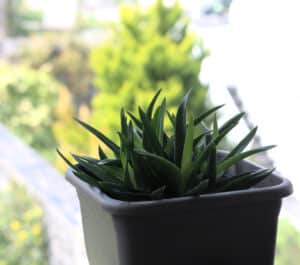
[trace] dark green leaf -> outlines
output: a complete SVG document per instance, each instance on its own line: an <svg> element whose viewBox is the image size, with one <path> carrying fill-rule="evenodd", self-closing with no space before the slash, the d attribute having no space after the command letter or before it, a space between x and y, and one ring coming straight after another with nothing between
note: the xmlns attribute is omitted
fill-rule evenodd
<svg viewBox="0 0 300 265"><path fill-rule="evenodd" d="M107 156L99 144L98 149L98 154L100 159L107 159Z"/></svg>
<svg viewBox="0 0 300 265"><path fill-rule="evenodd" d="M74 118L79 124L89 131L99 139L113 151L117 158L119 155L119 147L107 137L102 133L86 123L76 118Z"/></svg>
<svg viewBox="0 0 300 265"><path fill-rule="evenodd" d="M195 148L207 134L211 133L211 131L206 132L202 133L194 139L193 143L193 147Z"/></svg>
<svg viewBox="0 0 300 265"><path fill-rule="evenodd" d="M164 121L166 109L166 100L165 97L162 103L156 110L155 115L154 113L153 124L154 129L155 127L155 132L158 138L160 143L163 144L164 128Z"/></svg>
<svg viewBox="0 0 300 265"><path fill-rule="evenodd" d="M219 134L222 134L230 128L232 128L236 126L240 120L244 115L245 113L243 112L241 113L240 113L236 115L230 119L221 126L219 130Z"/></svg>
<svg viewBox="0 0 300 265"><path fill-rule="evenodd" d="M66 163L67 164L71 167L71 168L76 169L76 166L71 163L63 154L59 149L56 149L56 150L59 155Z"/></svg>
<svg viewBox="0 0 300 265"><path fill-rule="evenodd" d="M164 152L162 147L159 141L151 124L151 122L142 110L139 107L139 110L144 129L143 130L143 145L145 149L149 151L161 156L164 156Z"/></svg>
<svg viewBox="0 0 300 265"><path fill-rule="evenodd" d="M222 172L226 170L241 160L253 155L259 153L269 150L275 147L275 145L271 145L269 146L261 147L244 152L236 155L225 160L224 160L218 165L217 172Z"/></svg>
<svg viewBox="0 0 300 265"><path fill-rule="evenodd" d="M201 123L206 118L211 114L213 113L224 106L226 105L224 104L222 105L220 105L213 108L209 110L202 114L194 120L194 124L195 126Z"/></svg>
<svg viewBox="0 0 300 265"><path fill-rule="evenodd" d="M216 192L222 192L230 190L236 190L248 188L256 184L261 181L266 177L270 175L274 170L275 169L259 169L259 170L243 173L239 175L232 177L228 177L216 190Z"/></svg>
<svg viewBox="0 0 300 265"><path fill-rule="evenodd" d="M257 129L257 127L256 127L252 129L239 143L226 157L225 159L227 159L233 156L242 152L248 145L254 137L256 133Z"/></svg>
<svg viewBox="0 0 300 265"><path fill-rule="evenodd" d="M211 147L209 152L207 169L206 176L208 177L209 181L209 189L213 189L214 188L216 184L217 172L217 158L216 147L214 143L213 143Z"/></svg>
<svg viewBox="0 0 300 265"><path fill-rule="evenodd" d="M83 181L86 182L91 185L95 186L99 186L99 181L92 177L86 173L81 171L82 172L76 171L73 172L75 176L76 176Z"/></svg>
<svg viewBox="0 0 300 265"><path fill-rule="evenodd" d="M167 114L170 121L173 127L175 128L176 116L168 111L167 110Z"/></svg>
<svg viewBox="0 0 300 265"><path fill-rule="evenodd" d="M186 183L191 172L192 168L191 168L193 153L193 148L194 128L194 119L192 115L189 117L189 121L187 131L185 137L183 152L181 163L181 172L184 178L184 183Z"/></svg>
<svg viewBox="0 0 300 265"><path fill-rule="evenodd" d="M191 90L189 90L187 94L185 96L177 111L175 125L175 164L179 166L181 162L186 132L186 117L187 105L189 97Z"/></svg>
<svg viewBox="0 0 300 265"><path fill-rule="evenodd" d="M205 191L206 189L207 191L208 185L208 179L207 179L200 181L198 184L191 189L187 191L184 195L187 196L193 196L198 195Z"/></svg>
<svg viewBox="0 0 300 265"><path fill-rule="evenodd" d="M178 195L182 194L183 190L183 184L182 182L183 178L181 174L180 169L174 164L168 160L164 158L154 154L139 150L134 151L140 155L145 157L147 159L146 160L156 173L158 178L164 178L166 182L165 183L167 187L168 190L173 193Z"/></svg>
<svg viewBox="0 0 300 265"><path fill-rule="evenodd" d="M147 193L131 190L133 191L127 191L129 190L125 187L108 182L102 182L98 184L102 191L103 191L112 197L120 200L127 201L134 201L149 200L153 199L151 197L151 193Z"/></svg>
<svg viewBox="0 0 300 265"><path fill-rule="evenodd" d="M127 112L127 113L130 117L132 121L136 124L137 127L141 130L143 129L143 125L141 121L133 114L131 112Z"/></svg>
<svg viewBox="0 0 300 265"><path fill-rule="evenodd" d="M154 97L152 99L147 109L147 110L146 114L149 119L151 119L154 106L156 101L162 90L160 88L156 93Z"/></svg>
<svg viewBox="0 0 300 265"><path fill-rule="evenodd" d="M155 200L160 199L162 199L164 195L166 188L165 184L164 186L161 187L155 190L151 193L151 198Z"/></svg>

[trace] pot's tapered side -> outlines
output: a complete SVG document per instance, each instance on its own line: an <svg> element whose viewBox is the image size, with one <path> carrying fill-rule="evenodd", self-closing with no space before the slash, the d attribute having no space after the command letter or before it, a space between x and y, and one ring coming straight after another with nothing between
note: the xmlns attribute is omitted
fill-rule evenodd
<svg viewBox="0 0 300 265"><path fill-rule="evenodd" d="M116 239L114 226L113 222L112 217L109 213L102 208L102 205L97 202L91 194L91 190L85 189L89 186L78 186L76 179L68 180L75 185L80 203L81 212L84 235L86 250L89 262L90 265L119 265L118 259L118 255ZM75 184L73 180L75 180ZM86 185L85 183L82 184Z"/></svg>

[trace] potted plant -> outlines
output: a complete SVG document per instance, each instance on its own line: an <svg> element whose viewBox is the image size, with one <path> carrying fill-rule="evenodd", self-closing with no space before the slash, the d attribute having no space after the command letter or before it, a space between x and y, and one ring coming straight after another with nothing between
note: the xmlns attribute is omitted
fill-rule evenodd
<svg viewBox="0 0 300 265"><path fill-rule="evenodd" d="M114 157L110 159L99 145L99 158L75 155L76 164L72 164L59 150L58 152L70 167L67 173L67 179L76 187L80 202L88 257L91 265L212 265L216 264L237 265L273 265L278 216L282 198L292 193L292 187L290 182L274 173L274 169L264 169L244 159L254 154L269 150L275 146L267 146L245 151L245 149L255 135L257 128L252 129L230 152L219 151L217 147L221 140L236 126L243 116L242 112L219 126L215 113L221 106L217 106L194 118L192 114L187 115L187 106L190 92L185 96L178 108L176 115L166 111L166 98L155 108L160 91L158 91L146 109L139 108L139 117L121 110L120 146L115 143L102 133L79 119L77 122L96 136L112 151ZM214 115L212 129L207 128L204 121L209 115ZM164 124L168 116L171 129L166 130Z"/></svg>

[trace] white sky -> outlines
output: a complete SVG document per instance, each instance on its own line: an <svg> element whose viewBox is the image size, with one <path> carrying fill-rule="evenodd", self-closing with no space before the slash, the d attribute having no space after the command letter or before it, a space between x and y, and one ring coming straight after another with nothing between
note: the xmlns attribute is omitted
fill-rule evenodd
<svg viewBox="0 0 300 265"><path fill-rule="evenodd" d="M270 153L275 160L277 168L281 171L284 176L290 178L294 184L296 196L300 199L300 180L298 164L299 157L298 152L300 148L300 62L300 38L299 33L300 18L299 13L300 1L294 0L277 1L267 0L235 0L230 11L228 26L207 30L203 32L207 38L205 43L211 48L212 55L207 64L203 74L211 84L211 93L216 103L223 102L230 102L227 92L224 88L227 84L234 83L238 86L239 92L253 120L259 127L259 132L262 137L264 144L275 144L279 146Z"/></svg>

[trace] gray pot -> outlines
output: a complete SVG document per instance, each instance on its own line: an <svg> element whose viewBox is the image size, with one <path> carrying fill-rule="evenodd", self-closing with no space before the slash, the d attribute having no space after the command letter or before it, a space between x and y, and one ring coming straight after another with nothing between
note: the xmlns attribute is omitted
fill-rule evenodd
<svg viewBox="0 0 300 265"><path fill-rule="evenodd" d="M67 178L76 188L80 202L81 208L86 247L90 265L218 265L222 264L231 265L272 265L274 260L274 250L276 241L277 221L281 205L282 197L292 194L292 186L289 181L275 174L271 175L256 187L246 190L203 195L195 197L186 197L153 201L135 202L129 202L113 199L100 191L83 182L74 175L71 170L67 170ZM260 168L256 165L243 160L232 170L239 171Z"/></svg>

